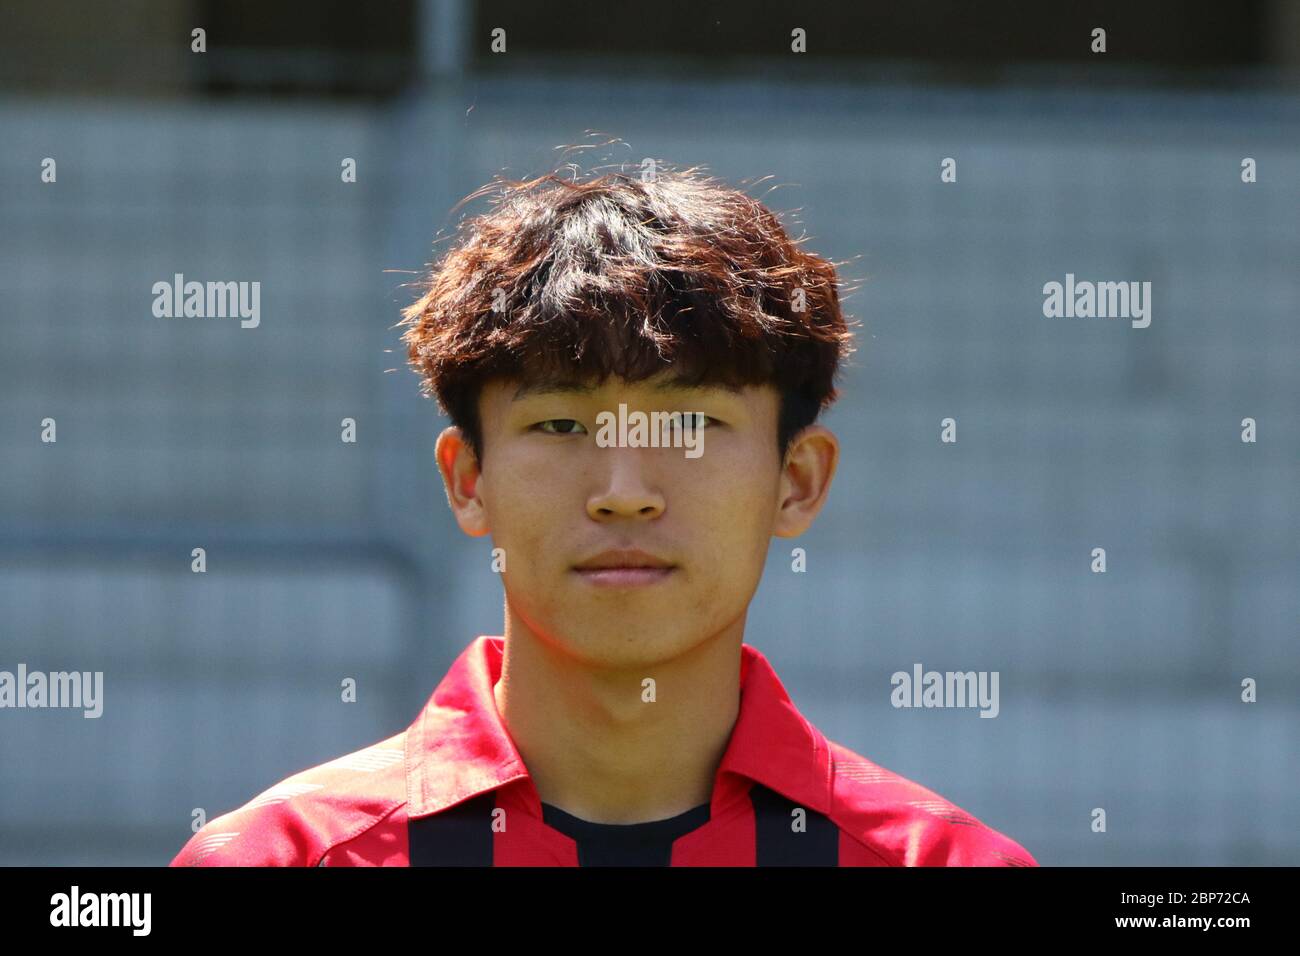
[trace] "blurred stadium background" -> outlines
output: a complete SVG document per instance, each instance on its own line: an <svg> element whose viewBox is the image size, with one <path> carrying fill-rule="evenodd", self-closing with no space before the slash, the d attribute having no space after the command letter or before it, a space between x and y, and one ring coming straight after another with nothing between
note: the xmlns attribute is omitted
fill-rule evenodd
<svg viewBox="0 0 1300 956"><path fill-rule="evenodd" d="M729 2L654 5L431 2L274 4L152 0L110 4L9 0L0 16L0 669L105 671L105 712L97 721L73 711L0 711L0 864L164 864L188 838L193 807L214 818L296 771L374 742L407 726L456 654L477 634L501 634L501 585L489 569L490 540L462 537L448 512L431 451L444 422L405 366L393 325L455 202L496 174L536 175L596 129L626 143L575 161L700 163L730 182L773 176L756 191L820 252L867 281L845 304L866 326L829 424L845 450L826 513L804 540L775 542L746 638L773 660L798 705L830 737L936 791L1022 843L1044 864L1295 864L1299 847L1300 424L1300 104L1300 3L1047 4L942 2L790 8ZM261 324L153 318L151 285L174 275L262 282ZM1001 712L893 710L888 676L912 666L1001 672ZM1041 286L1065 277L1153 282L1153 323L1043 318ZM789 573L789 547L808 548L808 574ZM938 443L939 420L958 418L959 444ZM809 55L788 52L792 27L808 29ZM958 185L939 184L939 161L958 159ZM1093 26L1108 28L1108 53L1088 51ZM358 679L358 703L339 703L341 678ZM1243 677L1259 680L1259 703L1239 702ZM207 548L208 573L190 573L191 548ZM1092 548L1107 548L1108 573L1089 573ZM358 443L339 442L341 418L357 419ZM1238 439L1245 416L1259 421L1258 444ZM507 53L489 52L490 30L507 29ZM42 158L57 159L57 185L40 182ZM44 417L58 420L57 444L38 439ZM207 29L207 53L190 53L192 28ZM342 158L357 159L358 182L340 182ZM1107 809L1107 833L1090 832L1092 808ZM1245 156L1258 161L1259 182L1240 182Z"/></svg>

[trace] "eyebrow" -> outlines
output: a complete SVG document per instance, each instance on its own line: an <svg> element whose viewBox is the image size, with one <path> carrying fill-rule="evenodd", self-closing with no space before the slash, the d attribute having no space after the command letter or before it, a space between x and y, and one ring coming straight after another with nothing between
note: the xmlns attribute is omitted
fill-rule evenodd
<svg viewBox="0 0 1300 956"><path fill-rule="evenodd" d="M577 380L564 380L548 382L524 383L517 388L511 400L517 402L528 396L556 394L591 394L595 387ZM678 391L699 392L720 389L735 395L742 394L742 386L723 383L713 384L686 384L683 380L675 378L663 381L652 387L652 391L659 393Z"/></svg>

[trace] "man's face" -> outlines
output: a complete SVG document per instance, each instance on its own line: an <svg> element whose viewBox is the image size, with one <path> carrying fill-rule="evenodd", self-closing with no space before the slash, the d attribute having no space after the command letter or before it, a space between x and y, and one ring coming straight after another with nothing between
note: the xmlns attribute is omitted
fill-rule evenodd
<svg viewBox="0 0 1300 956"><path fill-rule="evenodd" d="M625 667L671 659L731 626L740 626L762 573L770 536L801 534L818 509L834 468L834 453L820 445L825 487L801 488L801 477L782 468L775 442L780 398L773 386L683 388L665 373L634 385L614 376L587 390L521 390L519 381L492 380L482 389L479 405L486 460L482 471L453 428L439 439L438 459L461 528L473 535L492 534L494 547L504 549L503 581L512 625L526 627L537 638L592 665ZM653 447L598 443L603 412L619 420L621 403L627 406L623 415L680 412L709 416L692 441ZM637 549L672 566L666 570L633 572L583 570L609 549Z"/></svg>

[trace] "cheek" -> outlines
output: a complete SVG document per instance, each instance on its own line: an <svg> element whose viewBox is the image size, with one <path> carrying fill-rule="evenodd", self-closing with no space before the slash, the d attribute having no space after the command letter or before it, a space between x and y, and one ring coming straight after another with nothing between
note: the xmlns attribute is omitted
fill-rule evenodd
<svg viewBox="0 0 1300 956"><path fill-rule="evenodd" d="M772 519L779 484L774 478L770 479L750 460L726 461L720 456L699 470L688 470L686 480L679 485L679 500L683 505L680 516L688 528L695 528L699 533L696 542L699 569L711 569L709 575L738 583L761 571L771 537Z"/></svg>
<svg viewBox="0 0 1300 956"><path fill-rule="evenodd" d="M506 549L508 562L512 554L517 554L531 566L542 560L547 549L553 549L564 540L558 527L564 520L563 508L555 498L558 484L524 462L501 458L489 464L493 467L484 473L482 497L495 544Z"/></svg>

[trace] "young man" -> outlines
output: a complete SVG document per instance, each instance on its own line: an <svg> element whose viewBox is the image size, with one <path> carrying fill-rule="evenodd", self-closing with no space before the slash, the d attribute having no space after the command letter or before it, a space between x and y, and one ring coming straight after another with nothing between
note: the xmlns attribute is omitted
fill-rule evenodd
<svg viewBox="0 0 1300 956"><path fill-rule="evenodd" d="M837 438L814 420L837 396L832 380L853 348L834 265L801 249L764 205L697 172L660 170L655 176L503 181L494 208L469 222L404 321L411 362L452 422L437 441L436 458L456 521L470 537L490 536L505 595L504 637L480 636L462 653L408 729L356 753L294 775L195 834L173 865L623 865L726 866L1037 865L1025 849L934 793L828 740L797 711L765 656L742 640L771 537L794 538L808 530L826 499L839 456Z"/></svg>

